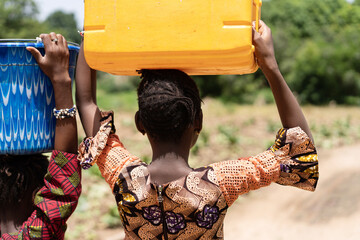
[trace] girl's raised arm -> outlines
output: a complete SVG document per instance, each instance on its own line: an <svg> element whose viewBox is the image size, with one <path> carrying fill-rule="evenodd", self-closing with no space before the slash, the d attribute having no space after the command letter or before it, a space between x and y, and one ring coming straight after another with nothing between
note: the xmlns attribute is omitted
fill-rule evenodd
<svg viewBox="0 0 360 240"><path fill-rule="evenodd" d="M265 76L270 86L273 93L283 127L286 128L290 128L299 126L313 140L311 132L306 120L296 99L283 77L276 62L271 31L269 27L264 22L260 21L259 32L258 32L253 29L253 43L255 47L255 56L261 69Z"/></svg>
<svg viewBox="0 0 360 240"><path fill-rule="evenodd" d="M44 57L35 47L29 47L27 48L32 54L38 63L41 69L50 79L54 89L55 103L56 109L70 109L74 110L73 104L71 85L71 79L69 75L69 53L66 39L62 35L53 33L40 35L41 38L44 44L45 53ZM62 119L57 119L56 124L54 149L60 151L71 153L77 153L77 132L76 117L67 117Z"/></svg>
<svg viewBox="0 0 360 240"><path fill-rule="evenodd" d="M101 114L96 101L96 70L91 69L88 65L85 59L84 52L84 48L82 43L80 50L77 63L76 76L76 100L77 106L79 110L79 114L87 137L95 136L99 129L100 125Z"/></svg>

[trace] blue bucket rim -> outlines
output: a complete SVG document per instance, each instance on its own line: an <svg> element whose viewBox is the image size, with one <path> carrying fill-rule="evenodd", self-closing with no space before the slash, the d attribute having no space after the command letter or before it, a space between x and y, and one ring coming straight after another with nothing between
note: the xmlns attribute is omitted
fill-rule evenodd
<svg viewBox="0 0 360 240"><path fill-rule="evenodd" d="M39 42L35 39L0 39L0 47L26 47L30 46L38 48L43 48L44 46L45 45L41 42ZM68 44L69 49L73 49L78 50L80 47L80 45L76 43L71 42L67 42Z"/></svg>

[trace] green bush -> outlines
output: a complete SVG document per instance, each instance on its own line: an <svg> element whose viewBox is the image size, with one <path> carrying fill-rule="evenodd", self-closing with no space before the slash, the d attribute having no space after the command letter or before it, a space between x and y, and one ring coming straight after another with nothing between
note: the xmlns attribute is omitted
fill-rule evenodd
<svg viewBox="0 0 360 240"><path fill-rule="evenodd" d="M360 53L358 49L360 45L360 8L358 2L351 3L345 0L324 0L320 1L300 0L273 0L271 1L264 1L262 18L271 26L273 34L277 58L281 69L292 90L296 92L301 103L324 104L332 102L343 104L360 104Z"/></svg>

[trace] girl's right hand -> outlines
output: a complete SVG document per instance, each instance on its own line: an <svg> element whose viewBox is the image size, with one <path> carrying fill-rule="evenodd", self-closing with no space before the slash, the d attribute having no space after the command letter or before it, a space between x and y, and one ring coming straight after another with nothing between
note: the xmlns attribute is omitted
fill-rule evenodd
<svg viewBox="0 0 360 240"><path fill-rule="evenodd" d="M258 33L255 29L255 21L253 24L252 37L253 35L253 43L255 47L255 55L257 62L259 66L263 71L269 69L273 70L278 69L278 66L276 61L273 43L273 40L271 30L264 22L260 20L259 25L259 31Z"/></svg>
<svg viewBox="0 0 360 240"><path fill-rule="evenodd" d="M36 60L38 64L41 69L51 80L55 90L58 85L62 85L66 84L68 87L71 82L69 74L69 52L67 42L65 38L61 34L57 34L53 32L49 34L41 34L40 37L43 42L45 51L45 55L43 57L37 48L32 47L28 47L27 50L30 51L33 56Z"/></svg>

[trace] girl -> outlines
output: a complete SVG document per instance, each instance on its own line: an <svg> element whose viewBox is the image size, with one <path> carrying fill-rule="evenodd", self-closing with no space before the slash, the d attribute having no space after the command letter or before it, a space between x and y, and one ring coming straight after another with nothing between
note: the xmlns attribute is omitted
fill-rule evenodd
<svg viewBox="0 0 360 240"><path fill-rule="evenodd" d="M77 158L77 129L75 117L76 109L73 105L71 86L71 80L68 73L69 57L68 46L64 37L59 34L52 33L39 35L43 40L45 51L45 56L41 55L37 49L30 47L28 49L34 57L42 70L51 80L54 90L56 109L55 113L56 119L55 144L49 164L45 156L40 155L26 156L16 156L0 155L0 187L1 191L0 204L1 239L64 239L64 233L66 229L66 221L75 209L81 190L81 170ZM48 169L46 174L47 165Z"/></svg>
<svg viewBox="0 0 360 240"><path fill-rule="evenodd" d="M193 80L183 72L175 70L140 70L142 80L138 88L138 99L139 111L134 115L137 128L143 135L147 135L153 151L152 162L148 165L127 151L115 133L112 112L101 112L96 105L95 90L95 73L87 65L81 48L78 61L77 78L77 100L81 118L87 137L79 147L79 158L84 169L96 163L114 193L125 231L126 239L223 239L223 222L228 207L236 200L239 195L274 182L285 185L289 185L313 191L315 189L318 177L316 152L308 125L296 100L283 78L276 63L270 29L261 21L259 33L253 30L253 41L256 48L255 56L272 89L284 128L279 131L275 143L269 150L252 157L215 163L205 167L193 169L188 165L189 151L195 143L202 128L202 113L199 92Z"/></svg>

